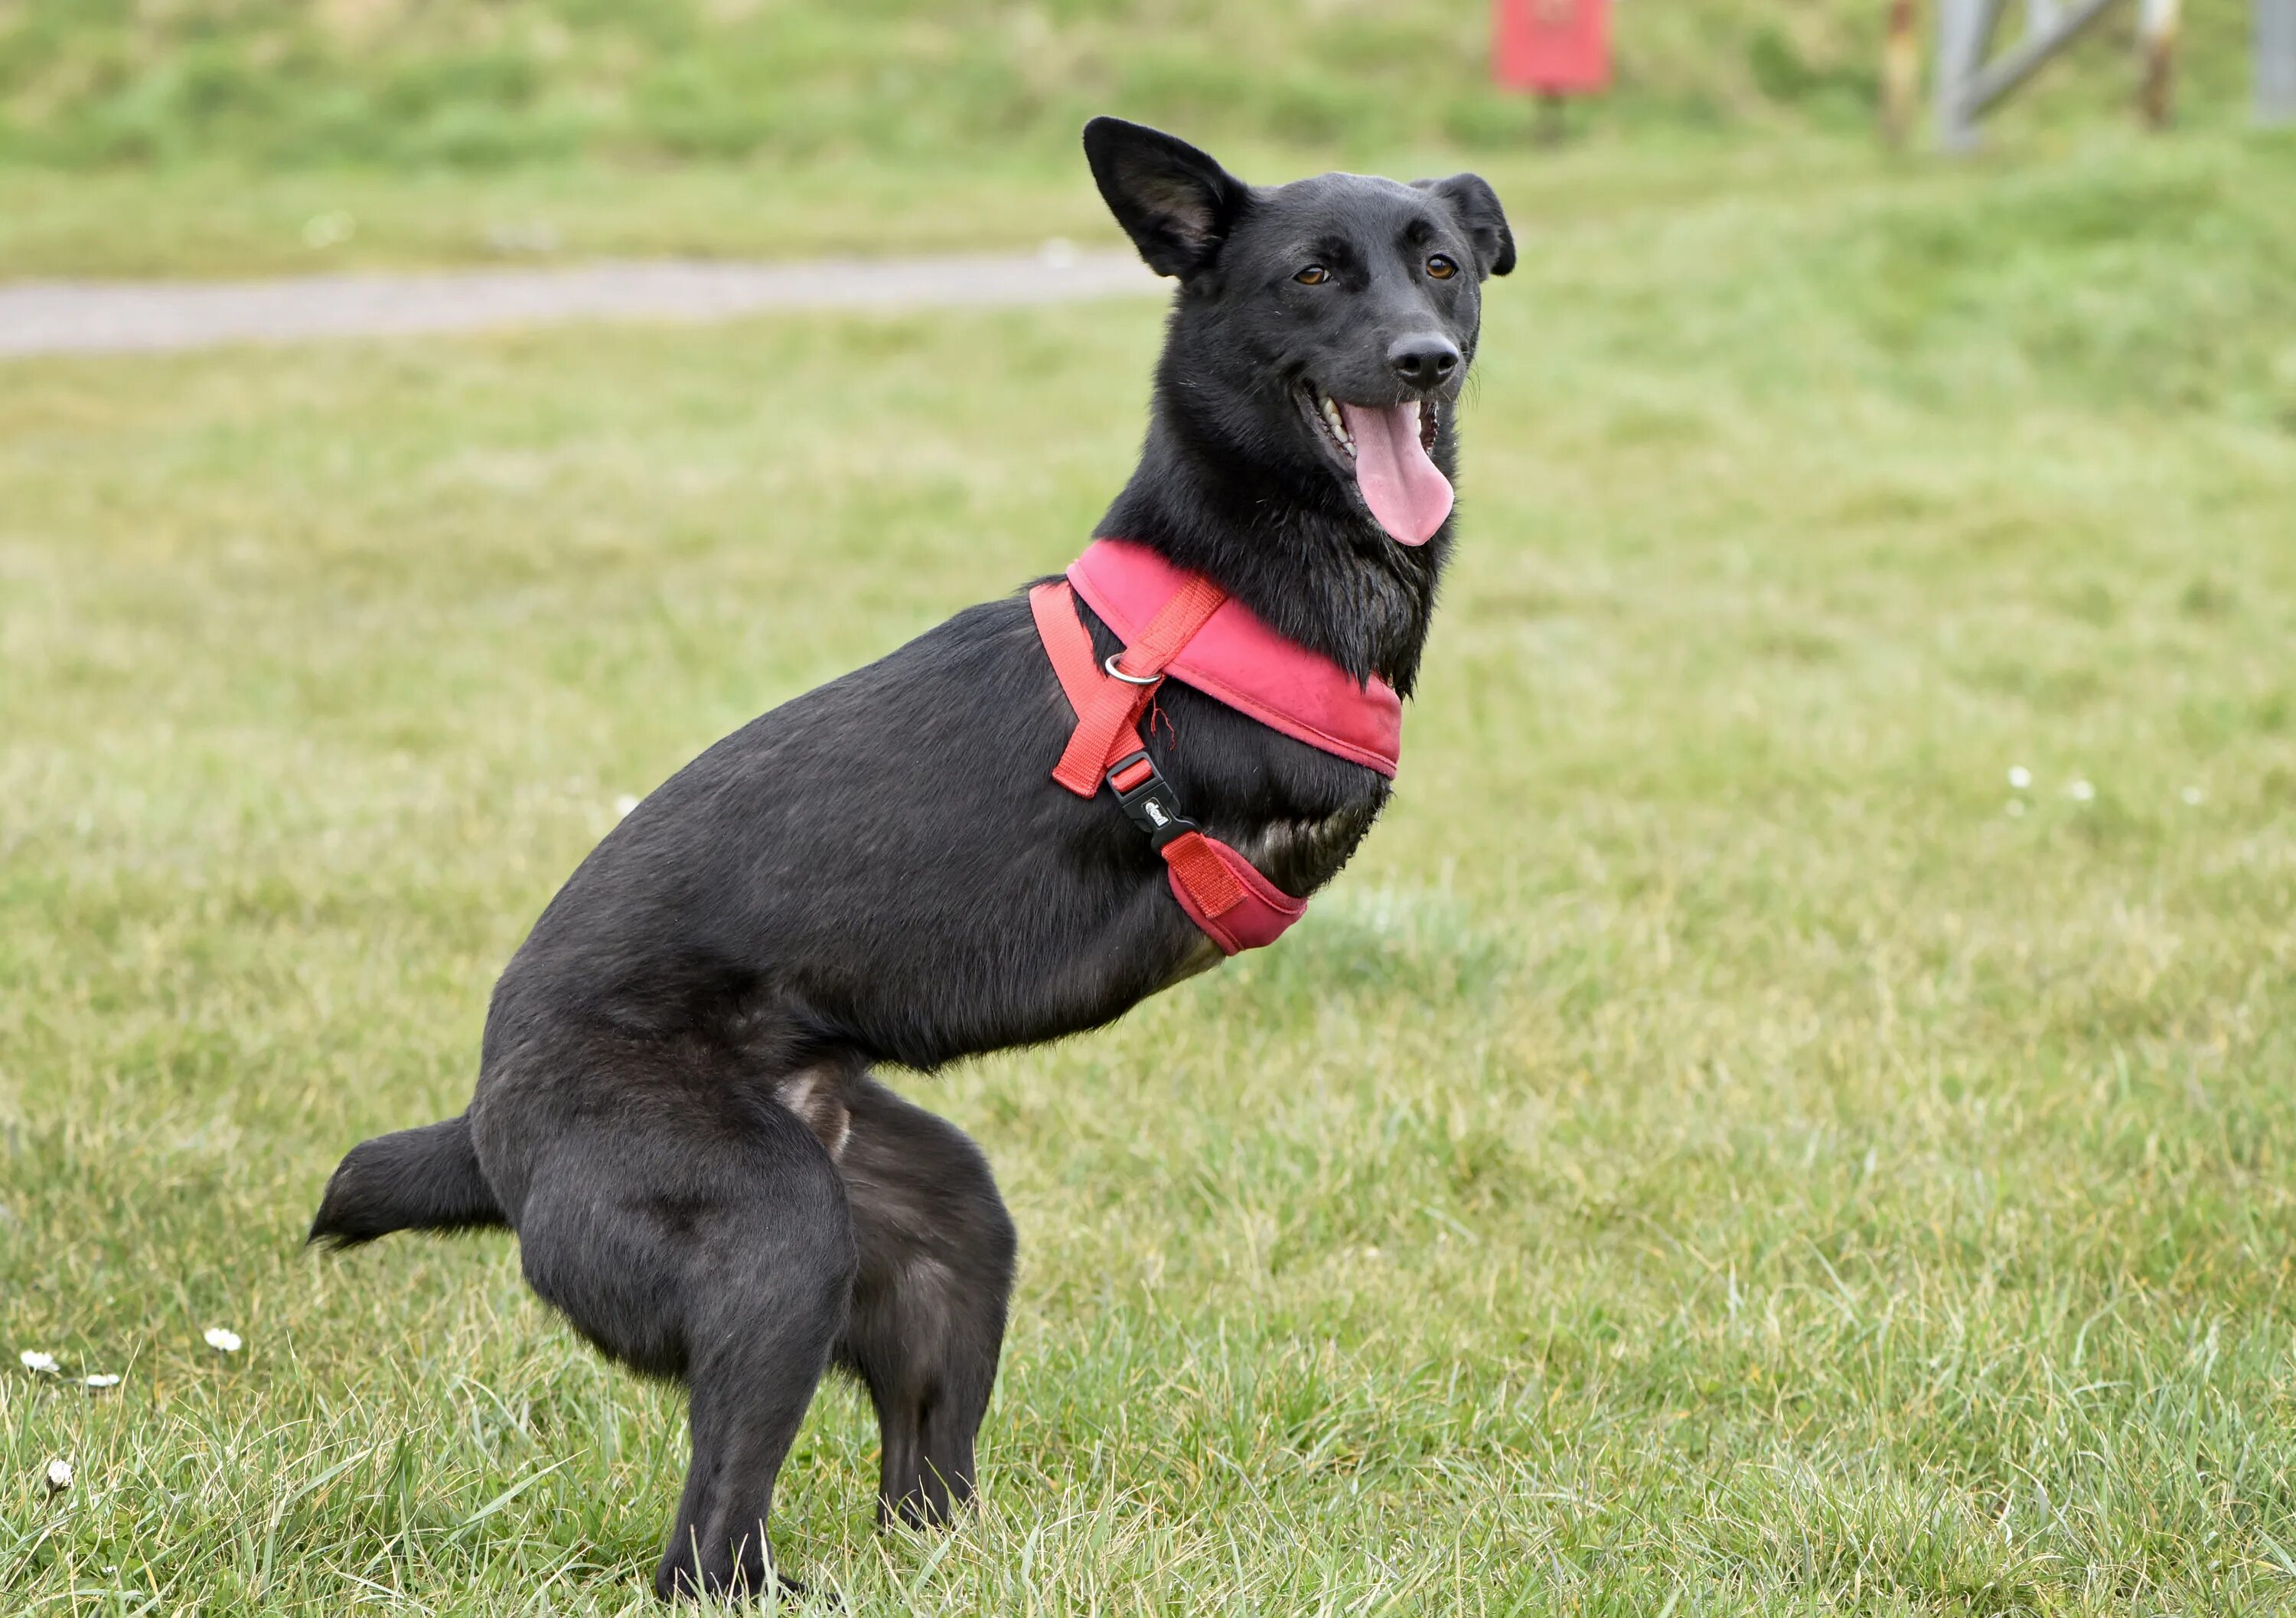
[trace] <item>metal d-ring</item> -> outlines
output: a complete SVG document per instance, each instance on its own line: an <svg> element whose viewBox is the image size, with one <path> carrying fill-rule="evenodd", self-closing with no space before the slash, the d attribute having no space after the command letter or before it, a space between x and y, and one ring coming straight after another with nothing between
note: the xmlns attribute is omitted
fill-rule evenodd
<svg viewBox="0 0 2296 1618"><path fill-rule="evenodd" d="M1143 677L1126 673L1117 668L1116 664L1122 653L1109 654L1103 665L1104 672L1117 680L1136 686L1148 686L1159 684L1163 677L1160 674Z"/></svg>

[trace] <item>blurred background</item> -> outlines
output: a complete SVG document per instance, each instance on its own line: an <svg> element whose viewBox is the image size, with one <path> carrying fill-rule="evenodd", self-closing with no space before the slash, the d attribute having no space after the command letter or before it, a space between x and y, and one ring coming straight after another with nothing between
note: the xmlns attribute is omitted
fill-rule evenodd
<svg viewBox="0 0 2296 1618"><path fill-rule="evenodd" d="M1299 929L1087 1038L894 1081L981 1139L1021 1225L1024 1263L973 1523L939 1542L873 1532L873 1423L849 1389L820 1399L777 1499L780 1554L855 1613L2267 1613L2296 1600L2296 129L2259 116L2254 38L2288 0L2007 4L1986 50L1972 0L1618 0L1590 68L1582 5L1521 0L1558 55L1503 87L1480 0L1059 0L1014 6L882 0L0 0L0 1608L35 1612L638 1612L684 1459L677 1399L608 1370L531 1300L507 1240L398 1241L321 1262L298 1245L324 1177L349 1144L463 1105L492 980L571 866L647 791L748 718L1071 558L1133 464L1163 311L1094 193L1076 133L1099 111L1161 124L1265 182L1332 168L1490 177L1524 251L1494 283L1463 429L1460 538L1383 822ZM1938 82L2000 82L2028 34L2095 21L1967 135L1936 118ZM633 269L652 301L537 304L594 260L709 259L752 292ZM902 295L815 308L824 253L906 265ZM995 253L1019 308L956 308L955 253Z"/></svg>
<svg viewBox="0 0 2296 1618"><path fill-rule="evenodd" d="M1493 74L1494 11L1480 0L996 4L697 0L12 0L0 10L0 272L216 270L497 255L889 248L1108 231L1073 185L1076 129L1102 110L1168 127L1272 175L1322 167L1405 168L1445 155L1511 161L1560 128L1578 158L1630 150L1655 161L1734 146L1872 145L1882 116L1890 20L1928 57L1938 19L1915 0L1623 0L1507 1L1524 28L1569 32L1578 12L1607 12L1606 89L1560 116ZM2141 72L2136 39L2145 15L2164 11L2176 37L2177 121L2194 130L2234 128L2251 117L2251 0L2128 1L2005 108L1996 126L2013 150L2133 119Z"/></svg>

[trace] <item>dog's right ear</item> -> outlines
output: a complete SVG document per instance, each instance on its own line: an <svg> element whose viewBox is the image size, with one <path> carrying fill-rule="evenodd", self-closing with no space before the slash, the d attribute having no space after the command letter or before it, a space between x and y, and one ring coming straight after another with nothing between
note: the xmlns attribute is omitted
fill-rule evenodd
<svg viewBox="0 0 2296 1618"><path fill-rule="evenodd" d="M1102 195L1153 271L1185 280L1209 267L1250 200L1250 188L1227 172L1208 154L1161 131L1110 117L1091 119L1083 131L1085 152Z"/></svg>

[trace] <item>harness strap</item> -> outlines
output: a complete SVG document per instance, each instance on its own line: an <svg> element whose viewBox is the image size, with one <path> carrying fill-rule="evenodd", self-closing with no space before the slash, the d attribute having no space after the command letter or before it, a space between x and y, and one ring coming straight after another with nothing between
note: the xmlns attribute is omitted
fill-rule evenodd
<svg viewBox="0 0 2296 1618"><path fill-rule="evenodd" d="M1052 776L1078 796L1092 797L1100 790L1104 773L1119 758L1138 750L1132 732L1154 695L1167 665L1228 599L1210 579L1195 574L1165 604L1138 638L1120 653L1114 667L1121 678L1109 678L1093 657L1090 637L1074 611L1068 584L1040 586L1031 592L1031 608L1079 721ZM1046 596L1056 588L1062 611L1048 615L1067 624L1060 641L1047 626ZM1070 669L1090 680L1083 702L1071 680Z"/></svg>
<svg viewBox="0 0 2296 1618"><path fill-rule="evenodd" d="M1029 601L1036 628L1070 707L1079 718L1090 710L1106 686L1128 693L1136 689L1105 678L1095 661L1091 635L1074 609L1072 591L1065 580L1051 580L1031 587ZM1083 796L1095 795L1101 784L1096 773L1088 787L1078 787L1063 779L1060 783ZM1054 778L1062 779L1057 768Z"/></svg>
<svg viewBox="0 0 2296 1618"><path fill-rule="evenodd" d="M1191 831L1170 842L1162 851L1170 872L1193 903L1199 923L1223 916L1244 901L1246 891L1236 873L1220 858L1214 842L1200 831Z"/></svg>
<svg viewBox="0 0 2296 1618"><path fill-rule="evenodd" d="M1061 685L1079 721L1053 778L1081 797L1094 797L1107 784L1127 795L1155 776L1136 727L1153 698L1155 687L1113 678L1095 659L1091 637L1076 611L1074 593L1065 579L1039 584L1029 593L1032 617ZM1235 850L1192 827L1157 843L1177 897L1193 919L1228 953L1267 942L1304 912L1305 903L1277 890ZM1159 612L1141 638L1119 655L1115 667L1132 678L1156 677L1226 598L1209 581L1198 579Z"/></svg>

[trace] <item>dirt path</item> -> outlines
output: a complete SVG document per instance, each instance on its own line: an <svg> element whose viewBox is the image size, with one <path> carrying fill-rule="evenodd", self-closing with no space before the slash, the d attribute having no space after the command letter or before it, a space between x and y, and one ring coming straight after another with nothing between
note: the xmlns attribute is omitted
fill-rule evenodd
<svg viewBox="0 0 2296 1618"><path fill-rule="evenodd" d="M837 259L791 262L608 261L566 268L351 275L238 283L45 282L0 284L0 356L171 350L235 343L279 343L332 338L460 332L575 320L707 322L760 312L1010 307L1156 292L1165 286L1128 252L1073 251L1054 243L1039 252L878 260Z"/></svg>

